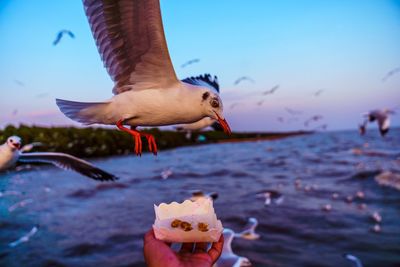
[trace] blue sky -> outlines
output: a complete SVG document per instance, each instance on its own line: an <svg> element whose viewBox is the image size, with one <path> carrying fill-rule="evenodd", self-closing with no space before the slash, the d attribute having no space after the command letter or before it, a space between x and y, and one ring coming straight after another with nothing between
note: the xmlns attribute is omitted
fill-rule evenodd
<svg viewBox="0 0 400 267"><path fill-rule="evenodd" d="M400 66L400 1L354 0L330 0L322 1L290 0L270 1L202 0L197 1L161 0L161 7L168 46L178 77L183 78L204 73L216 74L219 78L226 117L234 130L247 131L257 130L278 131L302 129L304 120L316 114L321 114L325 118L320 122L312 124L311 128L327 123L330 129L349 129L357 127L361 113L373 108L400 106L400 73L382 83L382 77L390 70ZM63 116L56 107L54 98L88 101L99 101L111 97L112 82L102 64L80 1L61 0L57 1L43 0L32 1L22 0L3 0L0 4L0 75L0 126L22 123L45 125L78 125ZM63 38L58 46L51 45L59 29L68 29L74 32L76 39ZM296 121L288 122L290 115L285 111L285 107L303 111ZM232 84L237 78L244 75L251 77L256 83L244 82L236 86ZM260 94L276 85L280 86L275 94L264 97ZM184 68L180 67L184 62L199 57L200 62ZM391 121L395 125L400 126L400 116L396 114ZM325 90L318 98L312 94L321 89ZM256 106L257 101L266 98L263 106ZM284 117L285 123L277 122L277 117ZM239 103L234 109L228 107L233 103Z"/></svg>

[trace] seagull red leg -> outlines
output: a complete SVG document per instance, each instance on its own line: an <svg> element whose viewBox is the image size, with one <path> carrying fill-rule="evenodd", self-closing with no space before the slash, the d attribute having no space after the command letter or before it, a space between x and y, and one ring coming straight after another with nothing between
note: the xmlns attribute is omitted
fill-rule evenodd
<svg viewBox="0 0 400 267"><path fill-rule="evenodd" d="M144 133L140 133L145 137L146 137L148 143L149 149L149 151L153 153L155 155L157 155L157 146L154 136L150 134Z"/></svg>
<svg viewBox="0 0 400 267"><path fill-rule="evenodd" d="M142 147L141 134L137 130L129 129L123 126L123 120L119 120L116 124L116 125L120 130L128 133L133 136L135 144L135 153L137 156L141 156L142 152Z"/></svg>
<svg viewBox="0 0 400 267"><path fill-rule="evenodd" d="M157 144L156 144L154 136L150 134L144 133L142 133L138 131L133 128L129 129L125 127L122 125L123 121L123 120L119 120L116 125L120 130L128 133L133 136L135 143L135 154L141 156L142 152L142 145L141 136L144 136L147 140L150 153L151 152L155 155L157 155Z"/></svg>

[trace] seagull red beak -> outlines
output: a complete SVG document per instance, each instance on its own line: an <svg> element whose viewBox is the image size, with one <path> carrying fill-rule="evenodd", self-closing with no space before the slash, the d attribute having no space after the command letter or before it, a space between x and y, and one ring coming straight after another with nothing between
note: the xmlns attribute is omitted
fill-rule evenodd
<svg viewBox="0 0 400 267"><path fill-rule="evenodd" d="M15 143L13 144L15 148L19 150L21 148L21 144L19 143Z"/></svg>
<svg viewBox="0 0 400 267"><path fill-rule="evenodd" d="M232 133L230 128L226 120L227 119L222 119L214 110L214 112L216 115L218 119L219 124L223 127L224 132L229 135L231 135L231 133Z"/></svg>

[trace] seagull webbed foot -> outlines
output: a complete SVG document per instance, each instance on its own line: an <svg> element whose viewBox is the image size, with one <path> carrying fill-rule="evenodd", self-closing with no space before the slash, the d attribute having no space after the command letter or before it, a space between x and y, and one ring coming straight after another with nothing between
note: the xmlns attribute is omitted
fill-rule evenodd
<svg viewBox="0 0 400 267"><path fill-rule="evenodd" d="M119 120L116 124L116 125L120 130L128 133L133 136L133 137L135 144L135 153L137 156L141 156L142 152L142 143L141 136L144 136L147 140L150 153L151 152L155 155L157 155L157 144L156 144L154 136L150 134L144 133L142 133L134 129L129 129L125 127L122 125L123 121L124 120Z"/></svg>

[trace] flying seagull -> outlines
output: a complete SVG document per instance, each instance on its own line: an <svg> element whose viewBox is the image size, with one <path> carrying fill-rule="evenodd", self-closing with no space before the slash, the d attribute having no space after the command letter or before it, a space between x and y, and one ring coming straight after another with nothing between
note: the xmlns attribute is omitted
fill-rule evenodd
<svg viewBox="0 0 400 267"><path fill-rule="evenodd" d="M14 80L14 84L15 83L20 86L23 87L25 87L25 85L22 81L18 80Z"/></svg>
<svg viewBox="0 0 400 267"><path fill-rule="evenodd" d="M320 125L314 128L313 130L315 131L321 129L322 130L326 130L328 126L327 124L324 124Z"/></svg>
<svg viewBox="0 0 400 267"><path fill-rule="evenodd" d="M323 119L323 116L319 115L315 115L305 121L304 124L307 128L308 127L310 123L310 122L315 121L317 121Z"/></svg>
<svg viewBox="0 0 400 267"><path fill-rule="evenodd" d="M192 64L197 63L201 60L199 59L192 59L188 61L181 65L181 68L185 68L187 66Z"/></svg>
<svg viewBox="0 0 400 267"><path fill-rule="evenodd" d="M289 108L286 107L285 109L289 114L295 116L293 115L298 115L302 114L302 111L296 110Z"/></svg>
<svg viewBox="0 0 400 267"><path fill-rule="evenodd" d="M276 85L269 90L263 92L263 95L267 95L272 94L277 90L279 89L279 85Z"/></svg>
<svg viewBox="0 0 400 267"><path fill-rule="evenodd" d="M11 247L15 247L21 244L29 241L31 237L35 235L37 233L38 229L39 226L34 226L28 233L17 240L8 244L10 248Z"/></svg>
<svg viewBox="0 0 400 267"><path fill-rule="evenodd" d="M66 34L72 38L75 38L75 35L69 30L62 30L58 32L56 38L53 42L53 44L54 46L58 44L61 40L64 35Z"/></svg>
<svg viewBox="0 0 400 267"><path fill-rule="evenodd" d="M62 153L46 152L24 153L21 149L21 139L17 136L10 136L4 144L0 146L0 172L13 167L14 167L17 162L26 163L49 163L54 165L63 169L70 169L95 180L106 181L118 179L113 175L108 173L94 166L88 162L70 155Z"/></svg>
<svg viewBox="0 0 400 267"><path fill-rule="evenodd" d="M265 101L265 99L259 101L255 104L258 106L264 105L263 104Z"/></svg>
<svg viewBox="0 0 400 267"><path fill-rule="evenodd" d="M234 103L233 103L228 107L231 109L233 109L237 106L241 104L242 103L236 102Z"/></svg>
<svg viewBox="0 0 400 267"><path fill-rule="evenodd" d="M395 112L391 110L387 109L384 109L380 110L373 110L368 112L362 115L366 118L365 119L364 122L359 126L360 134L362 135L365 133L367 124L372 122L377 121L377 122L381 136L385 136L388 133L390 125L390 119L389 115L391 114L395 114Z"/></svg>
<svg viewBox="0 0 400 267"><path fill-rule="evenodd" d="M232 251L232 249L231 244L235 236L235 232L228 228L223 229L224 243L222 253L215 265L217 267L240 267L251 266L251 263L248 258L239 256Z"/></svg>
<svg viewBox="0 0 400 267"><path fill-rule="evenodd" d="M251 78L247 76L242 76L235 80L234 85L237 85L243 81L247 80L248 81L252 83L254 83L254 80Z"/></svg>
<svg viewBox="0 0 400 267"><path fill-rule="evenodd" d="M28 204L32 203L33 201L33 199L25 199L21 201L14 204L8 208L8 210L10 213L14 211L15 210L20 207L24 207Z"/></svg>
<svg viewBox="0 0 400 267"><path fill-rule="evenodd" d="M348 260L353 262L355 264L352 266L357 267L363 267L361 260L357 257L351 254L345 253L347 254L343 254L343 257Z"/></svg>
<svg viewBox="0 0 400 267"><path fill-rule="evenodd" d="M278 205L282 203L284 199L284 196L280 192L273 190L265 190L258 192L256 195L256 197L260 198L264 198L265 200L264 204L267 205L274 204L278 204Z"/></svg>
<svg viewBox="0 0 400 267"><path fill-rule="evenodd" d="M191 196L190 200L195 201L196 201L203 198L209 199L213 201L217 199L218 197L218 193L216 192L204 193L203 191L199 190L194 190L192 191L191 192L192 196Z"/></svg>
<svg viewBox="0 0 400 267"><path fill-rule="evenodd" d="M382 82L386 82L390 77L400 72L400 67L397 67L391 70L382 78Z"/></svg>
<svg viewBox="0 0 400 267"><path fill-rule="evenodd" d="M56 99L57 104L61 111L69 118L87 125L96 124L116 125L120 130L128 133L134 137L136 155L142 155L142 144L141 137L145 137L148 142L150 152L157 153L157 146L153 136L136 130L136 126L159 126L190 123L198 121L207 116L219 121L227 134L232 133L223 115L223 105L217 91L218 81L216 77L212 78L209 74L185 79L180 82L177 78L168 51L161 17L159 0L123 0L117 1L83 0L84 8L101 57L108 72L114 82L113 97L106 101L86 103ZM129 124L131 128L124 127Z"/></svg>
<svg viewBox="0 0 400 267"><path fill-rule="evenodd" d="M248 218L248 220L247 224L244 228L244 230L238 233L235 233L235 237L238 237L243 238L249 240L255 240L260 238L260 235L255 232L256 228L258 225L258 221L256 218L252 217L250 218Z"/></svg>
<svg viewBox="0 0 400 267"><path fill-rule="evenodd" d="M319 90L314 93L314 96L318 97L318 96L324 92L324 90L322 89Z"/></svg>

